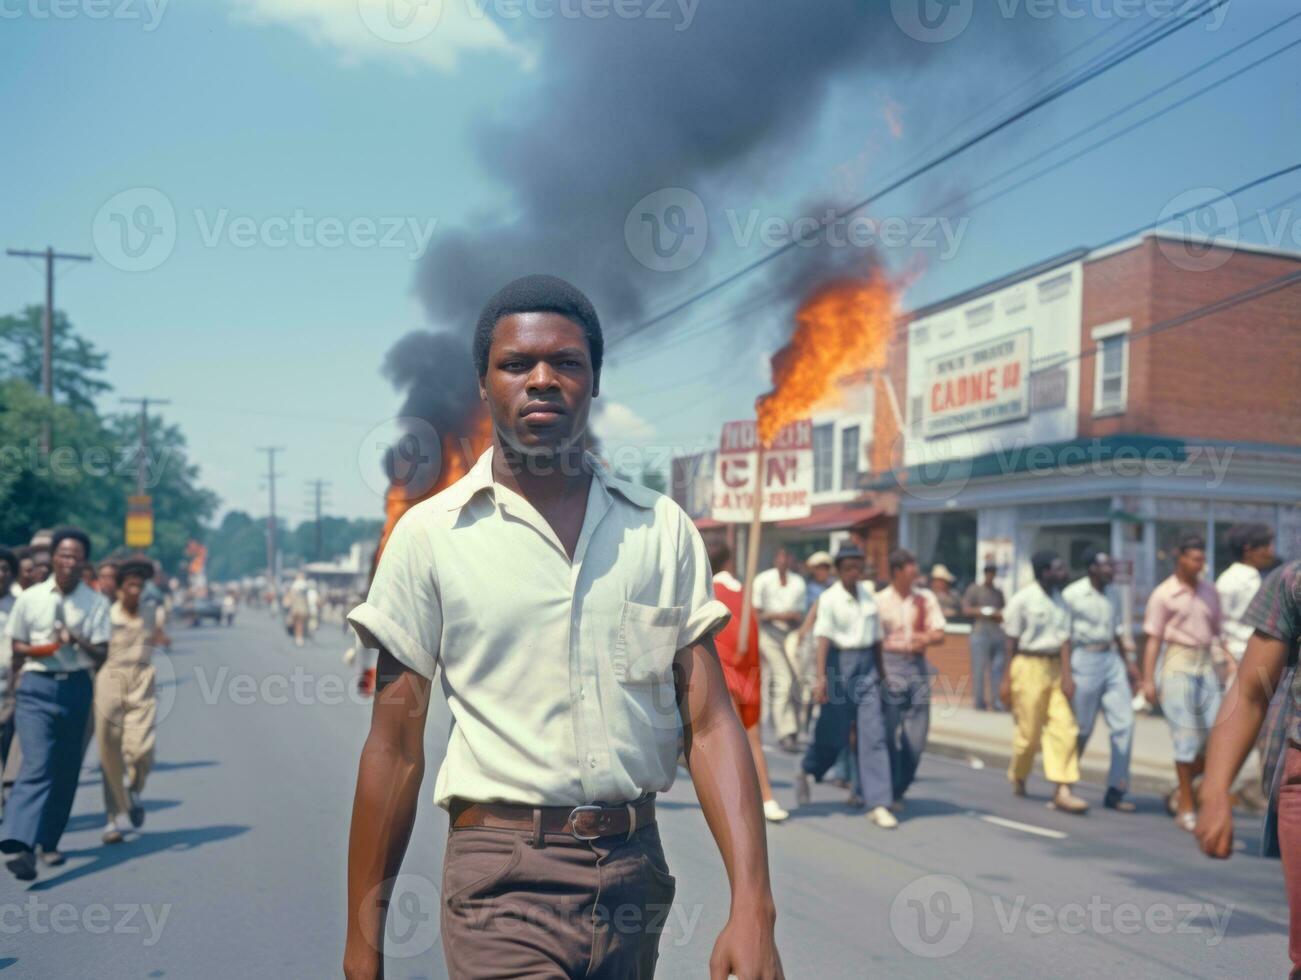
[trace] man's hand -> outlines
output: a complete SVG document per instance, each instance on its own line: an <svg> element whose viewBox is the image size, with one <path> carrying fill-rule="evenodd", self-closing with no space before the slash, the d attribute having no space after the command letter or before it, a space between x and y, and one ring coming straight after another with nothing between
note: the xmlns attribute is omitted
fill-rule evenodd
<svg viewBox="0 0 1301 980"><path fill-rule="evenodd" d="M1209 792L1204 789L1200 799L1200 809L1194 833L1202 850L1207 856L1220 859L1227 859L1232 855L1233 843L1233 822L1231 802L1227 792Z"/></svg>
<svg viewBox="0 0 1301 980"><path fill-rule="evenodd" d="M1154 705L1158 704L1158 696L1156 684L1154 680L1148 678L1143 681L1142 688L1142 692L1145 698L1150 705Z"/></svg>
<svg viewBox="0 0 1301 980"><path fill-rule="evenodd" d="M812 685L811 696L814 703L819 704L825 704L828 700L828 685L825 676L816 678Z"/></svg>
<svg viewBox="0 0 1301 980"><path fill-rule="evenodd" d="M785 980L774 936L774 920L772 915L740 918L733 914L716 942L709 962L710 980L727 980L731 975L741 980Z"/></svg>
<svg viewBox="0 0 1301 980"><path fill-rule="evenodd" d="M1076 685L1073 676L1068 673L1063 673L1061 680L1061 688L1064 695L1068 700L1073 701L1074 696L1076 689Z"/></svg>

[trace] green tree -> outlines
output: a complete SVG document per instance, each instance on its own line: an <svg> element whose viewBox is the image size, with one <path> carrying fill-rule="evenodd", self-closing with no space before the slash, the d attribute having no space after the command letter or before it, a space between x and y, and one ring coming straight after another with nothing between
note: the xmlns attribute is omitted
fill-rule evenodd
<svg viewBox="0 0 1301 980"><path fill-rule="evenodd" d="M111 386L101 378L107 362L107 354L96 349L92 343L77 334L65 314L55 309L53 325L53 378L55 401L78 410L94 410L94 398L111 390ZM37 391L41 391L43 356L43 306L29 305L21 313L0 317L0 376L23 379Z"/></svg>

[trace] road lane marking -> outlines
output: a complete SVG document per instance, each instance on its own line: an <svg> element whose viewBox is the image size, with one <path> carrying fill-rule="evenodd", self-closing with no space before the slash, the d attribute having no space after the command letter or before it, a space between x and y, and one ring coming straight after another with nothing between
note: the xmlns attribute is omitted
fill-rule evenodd
<svg viewBox="0 0 1301 980"><path fill-rule="evenodd" d="M976 816L983 821L997 826L1020 831L1053 839L1066 839L1069 835L1065 832L1033 825L988 814L984 814L973 811L968 811L970 815Z"/></svg>

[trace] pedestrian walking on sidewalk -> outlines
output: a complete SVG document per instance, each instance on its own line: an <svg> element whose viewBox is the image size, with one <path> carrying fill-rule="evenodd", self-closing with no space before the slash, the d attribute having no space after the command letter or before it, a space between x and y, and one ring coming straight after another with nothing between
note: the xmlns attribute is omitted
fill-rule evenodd
<svg viewBox="0 0 1301 980"><path fill-rule="evenodd" d="M1145 608L1144 631L1147 636L1144 661L1144 695L1150 703L1159 701L1171 731L1178 787L1175 819L1184 830L1193 831L1196 821L1194 781L1203 774L1207 740L1221 704L1221 679L1216 668L1215 647L1221 644L1223 624L1217 591L1213 585L1200 578L1206 563L1204 538L1187 534L1177 546L1175 572L1154 589ZM1237 666L1227 654L1219 661L1230 676ZM1159 678L1156 669L1159 655L1163 658Z"/></svg>
<svg viewBox="0 0 1301 980"><path fill-rule="evenodd" d="M889 808L894 799L882 696L883 667L876 600L870 583L863 581L865 554L855 545L844 545L837 553L835 563L838 582L820 595L813 633L816 646L817 679L813 689L814 700L821 705L812 740L796 773L797 804L806 805L810 799L809 776L820 782L848 746L851 729L857 728L857 795L866 807L869 819L880 828L893 829L898 822Z"/></svg>
<svg viewBox="0 0 1301 980"><path fill-rule="evenodd" d="M730 913L710 959L710 976L781 980L764 822L756 771L712 639L730 617L714 594L706 547L688 516L668 497L615 477L584 447L591 401L598 394L603 342L596 311L576 287L547 275L513 281L488 302L476 327L473 346L480 395L492 417L493 443L460 481L404 513L387 542L367 598L348 618L366 645L380 651L373 717L359 768L349 848L345 977L382 975L386 910L415 819L424 765L425 726L435 672L454 721L433 795L450 817L442 880L440 940L452 980L500 976L652 977L675 891L656 824L656 795L673 785L680 749L730 878Z"/></svg>
<svg viewBox="0 0 1301 980"><path fill-rule="evenodd" d="M0 851L7 856L6 866L20 881L36 878L36 849L47 864L56 865L64 861L57 848L70 815L79 775L83 739L92 702L92 669L106 657L109 634L108 602L82 581L82 570L90 555L90 538L78 528L59 528L51 535L52 573L48 579L23 591L14 605L8 626L15 654L26 658L17 685L15 722L23 753L21 770L9 798L0 835Z"/></svg>
<svg viewBox="0 0 1301 980"><path fill-rule="evenodd" d="M983 581L969 585L962 598L962 613L972 619L972 630L969 637L973 705L977 711L985 711L990 704L997 711L1007 710L999 695L1006 658L1006 638L1002 628L1002 612L1006 604L1003 592L995 584L998 565L988 561L983 568Z"/></svg>
<svg viewBox="0 0 1301 980"><path fill-rule="evenodd" d="M152 652L160 637L164 611L154 603L147 606L140 601L146 582L153 577L153 567L149 559L139 556L124 560L119 567L118 599L109 611L111 631L106 662L96 675L94 699L97 735L107 820L102 836L105 844L121 843L125 830L142 827L146 815L140 797L153 764L157 705Z"/></svg>
<svg viewBox="0 0 1301 980"><path fill-rule="evenodd" d="M1036 581L1015 593L1004 612L1004 630L1008 638L1008 669L1003 681L1001 698L1011 705L1015 723L1012 757L1008 775L1017 796L1026 796L1026 782L1042 745L1045 777L1057 786L1049 805L1066 813L1083 814L1089 805L1072 791L1079 778L1079 731L1071 704L1074 693L1069 615L1059 592L1068 575L1064 564L1054 551L1037 551L1030 560Z"/></svg>
<svg viewBox="0 0 1301 980"><path fill-rule="evenodd" d="M760 628L760 649L767 675L763 692L768 702L768 712L781 748L788 753L798 752L799 715L802 698L797 660L798 628L803 621L807 608L807 590L805 580L792 570L792 557L785 548L779 547L774 557L774 566L756 575L753 585L753 605L757 612Z"/></svg>
<svg viewBox="0 0 1301 980"><path fill-rule="evenodd" d="M891 764L893 809L902 810L904 797L913 782L925 748L929 729L931 668L925 654L927 649L943 642L946 621L933 593L916 585L919 572L915 556L903 549L897 549L888 556L890 583L875 595L883 640L885 685L883 697L887 745Z"/></svg>
<svg viewBox="0 0 1301 980"><path fill-rule="evenodd" d="M746 733L759 782L765 818L770 822L779 823L785 821L790 815L776 800L772 791L760 733L760 710L761 672L757 624L753 612L745 650L739 650L739 640L743 594L743 585L735 576L734 559L730 546L724 541L716 540L708 546L709 565L715 572L713 578L714 596L727 607L731 620L714 638L728 690Z"/></svg>
<svg viewBox="0 0 1301 980"><path fill-rule="evenodd" d="M1092 550L1085 555L1087 574L1065 588L1062 597L1070 617L1071 670L1075 685L1073 707L1079 730L1079 753L1082 758L1100 710L1104 716L1110 733L1110 760L1104 806L1122 812L1134 812L1135 805L1124 798L1129 786L1134 724L1133 696L1140 679L1139 671L1129 655L1130 645L1122 633L1118 607L1110 587L1114 574L1111 558L1105 551Z"/></svg>

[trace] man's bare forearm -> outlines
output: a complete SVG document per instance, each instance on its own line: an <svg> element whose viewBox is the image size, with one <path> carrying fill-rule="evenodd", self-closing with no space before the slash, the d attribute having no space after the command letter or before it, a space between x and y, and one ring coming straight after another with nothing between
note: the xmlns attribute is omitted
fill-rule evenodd
<svg viewBox="0 0 1301 980"><path fill-rule="evenodd" d="M1235 682L1226 692L1209 740L1204 781L1206 792L1227 793L1251 750L1267 714L1271 698L1278 685L1287 657L1287 648L1282 642L1256 634L1249 642Z"/></svg>

